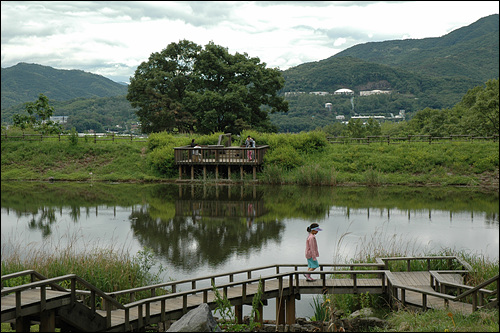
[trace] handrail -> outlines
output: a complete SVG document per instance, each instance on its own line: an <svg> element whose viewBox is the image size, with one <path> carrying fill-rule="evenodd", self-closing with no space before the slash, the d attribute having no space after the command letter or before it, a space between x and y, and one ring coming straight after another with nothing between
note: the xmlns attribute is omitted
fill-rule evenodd
<svg viewBox="0 0 500 333"><path fill-rule="evenodd" d="M22 277L29 274L31 275L31 282L34 282L33 276L37 277L40 280L47 280L47 277L46 277L34 270L24 270L26 271L22 271L4 275L1 278L1 289L4 290L12 290L13 287L9 287L5 288L4 285L4 280L8 280L13 278ZM54 283L53 284L51 283L50 285L51 287L60 291L66 291L68 290L59 285Z"/></svg>
<svg viewBox="0 0 500 333"><path fill-rule="evenodd" d="M441 275L445 274L466 273L467 271L463 270L460 270L456 271L429 271L429 272L431 276L431 287L435 287L433 282L436 281L440 284L438 285L443 285L453 287L464 289L473 289L477 287L473 286L466 285L459 283L453 282L446 280L443 279ZM480 291L484 293L494 293L494 291L486 289L481 289Z"/></svg>
<svg viewBox="0 0 500 333"><path fill-rule="evenodd" d="M100 296L106 300L112 302L112 304L118 307L123 308L122 304L118 302L106 293L98 288L89 283L75 274L69 274L53 278L50 278L21 285L2 290L0 295L4 296L8 294L16 292L52 284L58 282L68 280L73 280L77 281L82 284L86 287L94 291L99 296ZM73 282L72 284L71 293L76 292L76 289ZM68 292L68 290L62 287L63 291Z"/></svg>
<svg viewBox="0 0 500 333"><path fill-rule="evenodd" d="M391 261L406 260L407 262L407 271L410 271L410 263L411 261L422 260L427 260L427 270L430 270L430 260L437 260L437 259L441 260L446 259L453 260L453 259L458 261L461 265L469 271L472 271L472 267L467 263L462 260L456 256L424 256L412 257L408 257L404 256L406 257L392 257L376 258L382 261L385 265L385 269L388 269L388 262Z"/></svg>
<svg viewBox="0 0 500 333"><path fill-rule="evenodd" d="M247 273L247 278L251 278L252 274L258 271L267 269L276 268L277 275L282 267L294 267L295 271L299 267L307 267L307 264L272 264L270 265L262 266L254 268L235 271L228 273L222 273L205 276L189 279L180 280L140 287L117 291L106 293L111 296L115 296L160 288L169 287L174 287L173 293L175 290L175 286L180 284L191 283L193 289L196 288L196 282L206 280L212 281L216 278L223 277L229 277L231 282L235 275ZM377 263L359 263L357 264L320 264L319 269L321 271L328 267L374 267L383 268L383 264Z"/></svg>
<svg viewBox="0 0 500 333"><path fill-rule="evenodd" d="M21 306L21 292L24 290L40 287L41 299L42 305L46 300L46 291L45 286L58 282L67 280L71 280L71 291L64 290L70 294L71 305L72 304L76 303L76 296L77 292L76 287L76 283L78 282L91 290L91 310L95 315L96 311L95 296L99 296L106 301L106 326L107 328L111 327L111 306L113 305L121 309L125 309L127 317L128 315L128 310L123 305L107 294L98 288L89 283L75 274L70 274L62 276L41 280L13 287L7 289L2 289L1 296L4 296L8 294L15 293L16 295L16 313Z"/></svg>
<svg viewBox="0 0 500 333"><path fill-rule="evenodd" d="M476 286L472 289L465 292L460 295L456 296L458 300L459 299L465 297L477 290L482 288L496 281L498 282L500 279L499 277L500 275L497 275L493 277ZM499 288L495 289L498 290L498 289Z"/></svg>
<svg viewBox="0 0 500 333"><path fill-rule="evenodd" d="M355 276L359 274L384 274L388 271L382 270L351 270L329 271L317 271L311 272L306 270L300 271L295 270L262 277L248 279L240 281L235 281L214 286L218 289L224 289L238 285L242 285L254 282L270 280L271 279L282 278L286 276L293 276L297 280L301 274L312 273L310 274L321 275L323 280L326 281L326 276L336 274ZM125 304L124 306L129 308L140 304L149 303L166 299L208 291L213 290L213 286L209 286L191 290L156 296ZM356 278L351 279L355 282ZM264 283L263 289L265 289L265 285Z"/></svg>
<svg viewBox="0 0 500 333"><path fill-rule="evenodd" d="M429 291L414 287L409 286L405 286L391 282L395 280L395 279L391 272L387 272L386 275L389 281L391 288L398 288L402 290L407 290L417 292L423 295L427 295L436 297L444 299L445 302L452 301L459 301L469 295L474 294L472 303L473 311L477 311L477 292L485 292L480 289L496 281L497 283L497 289L494 291L487 291L491 293L491 294L496 293L498 298L499 291L498 284L500 280L499 275L497 275L474 287L468 286L464 286L462 287L472 288L457 296L453 296L443 293L435 291ZM438 273L441 271L429 271L431 278L440 275L438 274L432 274L434 273ZM451 282L443 281L442 283L453 285L455 285ZM453 271L444 271L447 273L451 273ZM455 272L464 272L459 270Z"/></svg>

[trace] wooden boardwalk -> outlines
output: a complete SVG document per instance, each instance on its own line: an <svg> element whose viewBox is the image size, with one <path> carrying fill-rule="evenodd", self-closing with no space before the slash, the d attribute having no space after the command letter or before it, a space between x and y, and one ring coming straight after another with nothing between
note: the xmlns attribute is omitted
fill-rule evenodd
<svg viewBox="0 0 500 333"><path fill-rule="evenodd" d="M251 305L254 296L260 292L262 304L267 304L267 299L277 299L276 304L283 304L276 312L276 323L295 323L295 301L303 294L358 294L365 293L387 295L391 304L401 306L411 305L426 308L441 308L448 306L450 310L470 313L478 308L477 302L470 304L457 301L456 296L437 292L436 287L443 291L446 286L459 285L470 290L474 288L462 285L462 277L466 270L446 271L423 271L393 272L386 270L387 262L382 260L377 263L365 264L321 265L320 269L312 273L316 279L313 283L304 279L305 265L275 265L187 280L177 281L110 293L104 293L73 274L66 276L48 279L32 271L23 272L2 276L2 287L5 280L28 274L36 275L39 280L16 287L2 288L1 317L2 322L14 322L17 331L29 330L30 320L40 320L40 331L53 331L57 323L68 328L84 331L103 331L118 332L142 330L149 325L178 319L187 312L203 303L207 303L212 310L216 308L216 297L215 290L226 297L235 308L237 319L242 321L242 305ZM135 301L134 294L150 290L151 297ZM122 304L115 299L125 295L130 296L130 302ZM71 289L64 289L57 284L69 280L71 284ZM163 288L170 288L169 294L157 295ZM479 294L484 295L493 292L483 289L478 289ZM99 309L96 305L99 298L104 305L103 309ZM273 273L264 275L264 271L271 268L277 270ZM86 291L76 289L76 285L86 287ZM498 284L498 276L489 282ZM211 283L207 288L198 285ZM80 300L84 296L86 301ZM479 306L485 305L481 301Z"/></svg>

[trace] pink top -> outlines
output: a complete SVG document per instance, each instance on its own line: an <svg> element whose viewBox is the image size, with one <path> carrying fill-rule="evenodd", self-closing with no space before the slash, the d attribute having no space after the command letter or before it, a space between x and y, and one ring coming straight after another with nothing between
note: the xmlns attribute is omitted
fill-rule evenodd
<svg viewBox="0 0 500 333"><path fill-rule="evenodd" d="M306 245L305 254L306 259L313 258L311 259L316 260L318 256L319 258L319 253L316 239L314 234L310 233L306 241Z"/></svg>

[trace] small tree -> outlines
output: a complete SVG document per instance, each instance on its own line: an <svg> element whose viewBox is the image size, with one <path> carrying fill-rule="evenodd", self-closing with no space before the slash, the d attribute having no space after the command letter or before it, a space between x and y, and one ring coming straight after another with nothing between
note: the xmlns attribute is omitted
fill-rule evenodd
<svg viewBox="0 0 500 333"><path fill-rule="evenodd" d="M43 94L39 94L38 101L25 103L25 110L28 115L17 114L13 116L13 120L14 126L18 126L22 129L31 128L44 134L53 133L61 133L62 129L61 125L50 120L50 118L54 112L54 108L49 105L49 99Z"/></svg>

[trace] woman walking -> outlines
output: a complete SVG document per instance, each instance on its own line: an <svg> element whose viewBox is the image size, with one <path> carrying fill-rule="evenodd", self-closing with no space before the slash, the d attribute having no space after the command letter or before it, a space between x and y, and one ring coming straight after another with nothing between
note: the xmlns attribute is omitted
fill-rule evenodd
<svg viewBox="0 0 500 333"><path fill-rule="evenodd" d="M317 257L319 257L319 253L316 238L317 233L322 230L317 223L313 223L307 228L307 232L309 233L308 237L306 241L305 256L307 260L308 264L308 271L314 271L319 265ZM307 281L316 281L312 278L310 273L304 275Z"/></svg>

